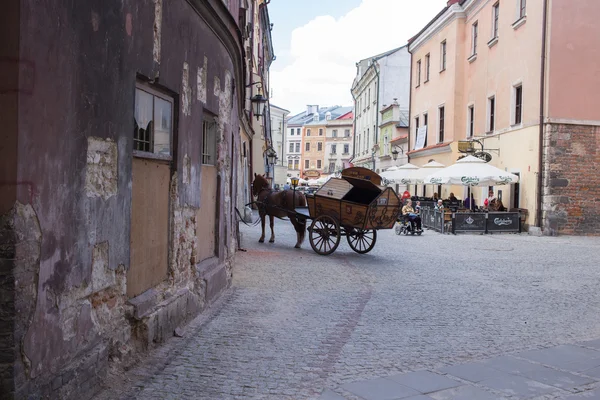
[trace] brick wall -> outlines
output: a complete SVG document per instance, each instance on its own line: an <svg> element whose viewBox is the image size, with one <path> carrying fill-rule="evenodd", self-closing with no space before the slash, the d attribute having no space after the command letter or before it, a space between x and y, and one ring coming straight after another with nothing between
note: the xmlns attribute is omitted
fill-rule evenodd
<svg viewBox="0 0 600 400"><path fill-rule="evenodd" d="M544 142L544 174L542 206L543 212L544 232L553 235L559 234L574 235L600 235L600 127L592 126L557 124L548 124L545 129Z"/></svg>

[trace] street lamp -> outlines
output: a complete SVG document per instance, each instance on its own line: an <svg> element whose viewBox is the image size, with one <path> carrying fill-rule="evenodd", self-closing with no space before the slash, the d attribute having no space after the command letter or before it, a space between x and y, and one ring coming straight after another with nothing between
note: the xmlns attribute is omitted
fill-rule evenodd
<svg viewBox="0 0 600 400"><path fill-rule="evenodd" d="M291 182L293 189L293 209L295 212L295 192L296 188L299 183L299 178L297 177L293 177L291 178Z"/></svg>
<svg viewBox="0 0 600 400"><path fill-rule="evenodd" d="M391 152L393 160L396 161L398 157L398 154L401 152L403 155L404 153L404 151L402 147L395 145L393 145L393 149ZM400 149L400 151L399 153L398 149Z"/></svg>
<svg viewBox="0 0 600 400"><path fill-rule="evenodd" d="M277 158L277 154L273 148L271 147L269 147L266 151L267 158L270 165L274 165L276 162Z"/></svg>
<svg viewBox="0 0 600 400"><path fill-rule="evenodd" d="M264 115L264 108L266 103L268 99L264 97L261 93L258 93L250 99L253 105L253 110L254 114L258 120L260 116Z"/></svg>

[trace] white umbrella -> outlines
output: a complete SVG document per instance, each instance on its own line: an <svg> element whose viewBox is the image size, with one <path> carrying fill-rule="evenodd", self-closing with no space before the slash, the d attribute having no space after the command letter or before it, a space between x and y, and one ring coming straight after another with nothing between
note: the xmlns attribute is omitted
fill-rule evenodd
<svg viewBox="0 0 600 400"><path fill-rule="evenodd" d="M427 176L424 180L424 184L445 184L469 186L497 186L518 183L519 177L515 175L488 164L483 160L473 156L467 156L457 161L454 165L452 165Z"/></svg>
<svg viewBox="0 0 600 400"><path fill-rule="evenodd" d="M381 173L380 175L388 180L392 180L397 183L408 185L409 184L414 184L418 183L416 180L416 173L419 169L419 167L409 163L408 163L398 167L393 167Z"/></svg>
<svg viewBox="0 0 600 400"><path fill-rule="evenodd" d="M425 178L430 175L435 173L445 168L445 165L435 161L431 161L424 165L420 169L415 172L415 178L418 183L425 183ZM427 184L433 184L432 182Z"/></svg>
<svg viewBox="0 0 600 400"><path fill-rule="evenodd" d="M331 175L326 177L321 177L316 180L319 185L323 185L324 184L330 180L332 176Z"/></svg>
<svg viewBox="0 0 600 400"><path fill-rule="evenodd" d="M309 186L318 186L320 185L317 179L309 179L307 182Z"/></svg>

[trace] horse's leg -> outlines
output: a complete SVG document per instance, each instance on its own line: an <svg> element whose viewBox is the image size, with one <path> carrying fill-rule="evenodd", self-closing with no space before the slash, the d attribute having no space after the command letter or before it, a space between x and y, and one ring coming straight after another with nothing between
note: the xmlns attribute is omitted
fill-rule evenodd
<svg viewBox="0 0 600 400"><path fill-rule="evenodd" d="M273 215L269 215L270 221L271 237L269 241L270 243L274 243L275 239L274 230L274 217Z"/></svg>
<svg viewBox="0 0 600 400"><path fill-rule="evenodd" d="M266 215L263 213L259 213L259 214L261 221L262 234L259 240L259 243L264 243L265 233L265 222Z"/></svg>
<svg viewBox="0 0 600 400"><path fill-rule="evenodd" d="M302 243L304 239L306 222L295 216L294 217L290 217L290 219L296 231L297 237L297 242L295 246L295 248L301 248Z"/></svg>

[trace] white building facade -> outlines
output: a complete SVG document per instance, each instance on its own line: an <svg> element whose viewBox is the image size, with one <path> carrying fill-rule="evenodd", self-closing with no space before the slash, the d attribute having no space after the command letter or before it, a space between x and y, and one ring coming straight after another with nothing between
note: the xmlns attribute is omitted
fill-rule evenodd
<svg viewBox="0 0 600 400"><path fill-rule="evenodd" d="M377 162L379 157L376 145L379 141L380 135L380 110L396 101L400 108L408 108L410 95L410 76L411 60L407 45L363 60L356 64L357 68L357 74L354 80L351 91L354 99L354 124L355 128L354 137L354 152L351 160L354 165L371 169L378 172Z"/></svg>
<svg viewBox="0 0 600 400"><path fill-rule="evenodd" d="M290 112L287 110L277 106L270 104L271 130L272 146L277 155L277 159L273 167L274 185L282 187L286 183L287 175L287 166L285 154L286 126L287 124L286 119Z"/></svg>

